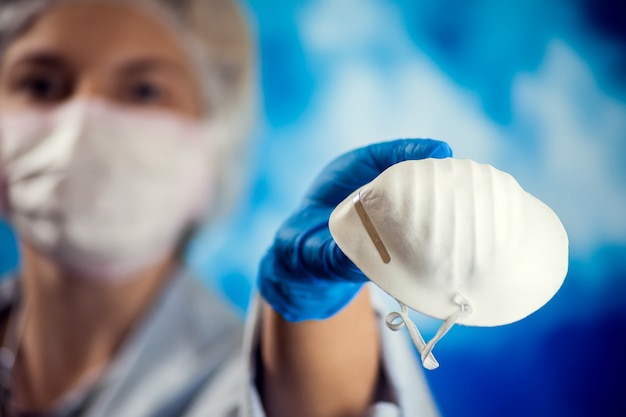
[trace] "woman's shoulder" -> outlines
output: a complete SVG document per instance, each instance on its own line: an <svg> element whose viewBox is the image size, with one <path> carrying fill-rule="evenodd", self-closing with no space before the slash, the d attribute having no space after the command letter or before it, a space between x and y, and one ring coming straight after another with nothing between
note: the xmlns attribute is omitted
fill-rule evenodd
<svg viewBox="0 0 626 417"><path fill-rule="evenodd" d="M174 304L179 304L179 311L190 326L195 326L194 334L211 339L218 337L223 338L226 333L236 334L240 340L243 333L244 323L242 318L237 315L233 307L224 299L210 290L208 286L187 270L183 270L177 273L175 287L172 292Z"/></svg>
<svg viewBox="0 0 626 417"><path fill-rule="evenodd" d="M224 301L209 291L205 285L186 271L178 271L173 275L160 296L127 340L101 381L99 394L89 409L95 415L183 415L183 411L208 392L219 391L218 397L226 395L218 387L229 381L242 365L242 354L243 322Z"/></svg>
<svg viewBox="0 0 626 417"><path fill-rule="evenodd" d="M242 321L224 300L209 291L208 287L184 268L180 268L173 275L160 296L156 301L137 330L137 339L156 341L163 347L170 345L172 349L192 349L199 354L206 349L210 349L213 355L224 348L226 352L232 352L241 345L244 325Z"/></svg>

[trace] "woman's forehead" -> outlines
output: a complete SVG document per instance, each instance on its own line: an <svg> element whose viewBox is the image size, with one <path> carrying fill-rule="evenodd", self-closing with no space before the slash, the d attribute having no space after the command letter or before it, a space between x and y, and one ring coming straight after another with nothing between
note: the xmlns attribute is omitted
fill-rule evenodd
<svg viewBox="0 0 626 417"><path fill-rule="evenodd" d="M181 65L191 67L188 56L185 52L181 41L182 37L177 35L174 28L157 19L155 15L135 6L125 5L118 2L79 2L72 1L59 4L47 10L41 15L18 37L10 44L4 57L5 63L29 54L46 52L61 55L76 61L76 65L89 64L103 65L111 60L129 58L133 56L155 56L171 61L178 61Z"/></svg>

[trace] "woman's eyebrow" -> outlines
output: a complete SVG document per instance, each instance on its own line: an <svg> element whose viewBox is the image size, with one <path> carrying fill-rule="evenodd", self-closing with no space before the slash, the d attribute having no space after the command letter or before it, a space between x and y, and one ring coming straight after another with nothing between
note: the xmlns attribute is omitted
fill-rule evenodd
<svg viewBox="0 0 626 417"><path fill-rule="evenodd" d="M120 72L127 74L132 74L143 73L157 70L171 72L178 74L188 74L188 70L185 66L174 60L160 57L150 57L146 58L142 58L123 64L120 68Z"/></svg>
<svg viewBox="0 0 626 417"><path fill-rule="evenodd" d="M58 54L47 52L36 51L36 52L28 53L18 59L9 66L14 67L18 67L26 65L33 66L48 68L68 67L66 60Z"/></svg>

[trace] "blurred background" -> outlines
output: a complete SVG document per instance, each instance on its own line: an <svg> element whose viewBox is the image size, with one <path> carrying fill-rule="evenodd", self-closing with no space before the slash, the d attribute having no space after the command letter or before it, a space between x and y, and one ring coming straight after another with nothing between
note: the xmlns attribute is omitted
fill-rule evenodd
<svg viewBox="0 0 626 417"><path fill-rule="evenodd" d="M626 416L626 2L615 0L533 0L504 2L499 0L344 0L276 1L247 0L247 6L259 48L260 118L249 160L249 180L243 199L232 216L199 231L186 256L189 265L209 288L224 296L244 317L259 260L281 221L291 212L315 175L328 161L344 151L373 142L403 137L427 137L448 141L457 156L491 164L514 175L523 187L552 207L567 228L570 240L570 269L562 289L546 306L520 323L489 329L455 326L434 351L442 367L426 374L444 416ZM14 239L6 224L0 223L0 274L15 270L19 260ZM440 322L415 314L415 318L427 338L433 335Z"/></svg>

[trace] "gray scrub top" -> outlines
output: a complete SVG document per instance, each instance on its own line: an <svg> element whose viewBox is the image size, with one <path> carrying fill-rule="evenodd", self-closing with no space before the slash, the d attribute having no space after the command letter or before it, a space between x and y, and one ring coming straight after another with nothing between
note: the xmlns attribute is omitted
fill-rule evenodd
<svg viewBox="0 0 626 417"><path fill-rule="evenodd" d="M80 396L64 403L54 412L34 417L266 417L255 383L255 377L260 334L260 302L255 297L246 325L220 300L208 292L203 285L184 271L180 271L170 281L155 304L96 383ZM422 371L417 362L417 357L404 334L391 332L385 327L383 318L379 313L380 331L382 340L383 368L378 396L367 417L431 417L439 415ZM17 296L16 279L10 279L0 283L0 315L6 315ZM372 301L379 312L380 302L375 295Z"/></svg>

